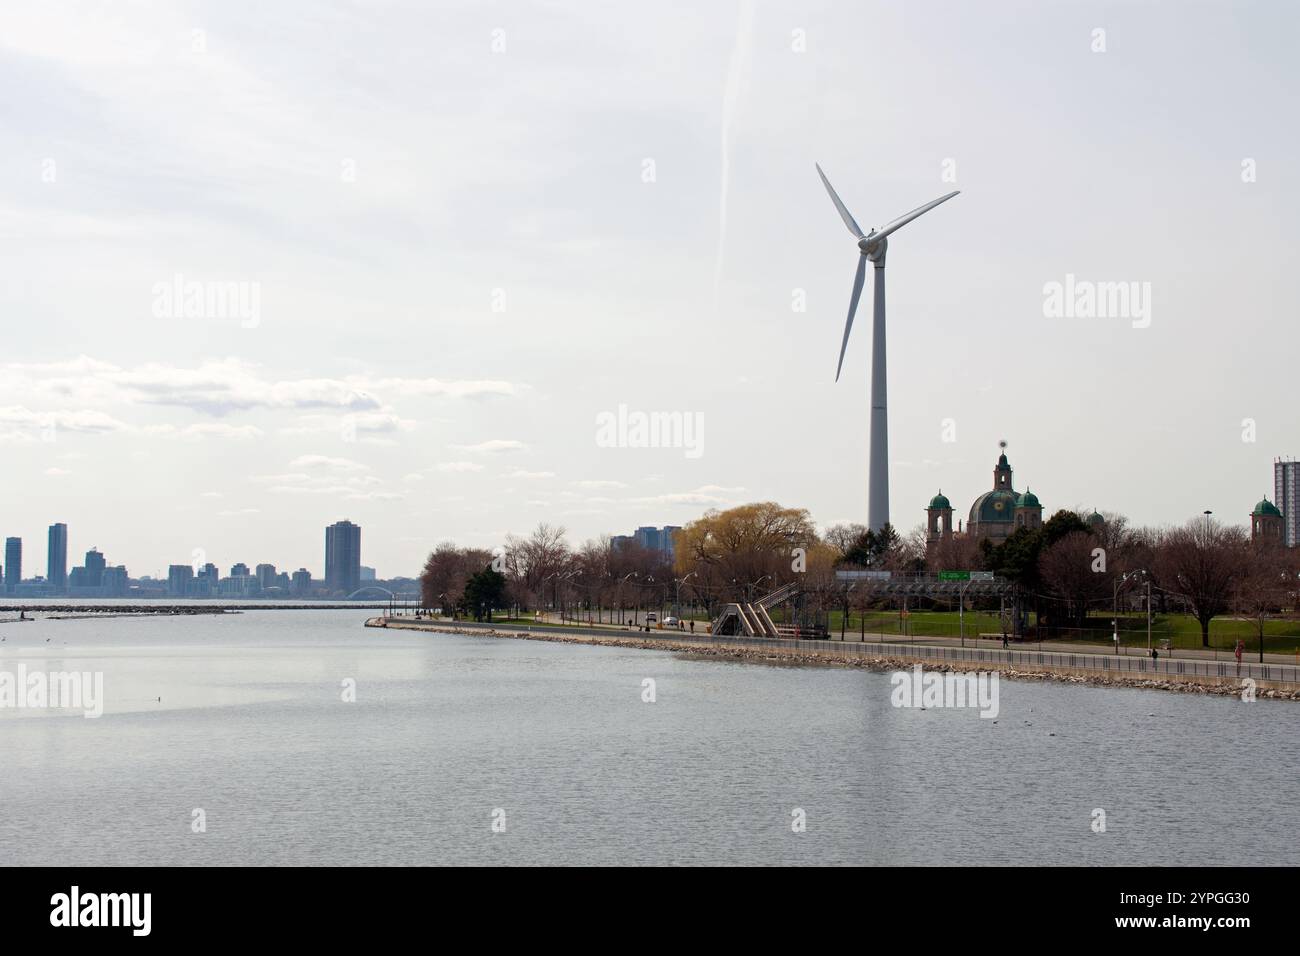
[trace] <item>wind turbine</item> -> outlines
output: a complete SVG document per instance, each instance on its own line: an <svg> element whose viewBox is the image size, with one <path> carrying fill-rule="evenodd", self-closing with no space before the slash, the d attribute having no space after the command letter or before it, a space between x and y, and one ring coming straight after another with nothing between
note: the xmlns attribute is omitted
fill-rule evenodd
<svg viewBox="0 0 1300 956"><path fill-rule="evenodd" d="M913 210L880 228L864 234L833 188L818 163L817 171L844 223L857 240L860 255L851 296L836 375L838 381L864 280L867 261L874 263L873 342L871 397L868 527L877 532L889 521L885 291L884 274L888 235L959 193L954 191Z"/></svg>

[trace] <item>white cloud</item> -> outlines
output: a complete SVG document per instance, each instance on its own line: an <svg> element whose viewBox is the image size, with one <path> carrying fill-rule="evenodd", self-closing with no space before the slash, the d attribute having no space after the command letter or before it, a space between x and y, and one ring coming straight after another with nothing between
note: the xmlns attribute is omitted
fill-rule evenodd
<svg viewBox="0 0 1300 956"><path fill-rule="evenodd" d="M400 501L405 499L405 495L397 492L377 492L352 492L345 496L345 500L364 500L387 501Z"/></svg>
<svg viewBox="0 0 1300 956"><path fill-rule="evenodd" d="M255 476L250 480L261 483L287 484L291 483L308 482L313 480L313 476L300 472L296 473L289 473Z"/></svg>
<svg viewBox="0 0 1300 956"><path fill-rule="evenodd" d="M259 378L253 365L231 358L188 369L152 364L132 370L105 374L105 378L122 389L131 400L152 404L187 407L221 416L233 411L266 408L294 409L326 407L352 409L369 409L379 407L378 399L342 381L325 378L267 381Z"/></svg>
<svg viewBox="0 0 1300 956"><path fill-rule="evenodd" d="M217 416L258 409L287 410L333 409L351 413L350 424L361 434L410 430L415 421L398 417L376 395L384 392L409 397L473 398L490 395L513 396L522 387L503 381L382 378L374 381L363 376L272 379L265 376L258 365L235 357L208 360L190 368L152 362L127 369L82 355L72 360L37 363L9 363L0 370L0 394L33 395L52 400L77 401L87 405L136 404L182 407Z"/></svg>
<svg viewBox="0 0 1300 956"><path fill-rule="evenodd" d="M427 397L476 398L488 396L515 396L526 386L504 381L484 380L454 381L443 381L431 378L425 379L386 378L375 380L370 387L382 392L408 396Z"/></svg>
<svg viewBox="0 0 1300 956"><path fill-rule="evenodd" d="M628 499L628 503L643 506L676 505L703 506L710 507L730 504L738 501L737 497L746 490L742 487L726 487L715 485L705 485L691 491Z"/></svg>
<svg viewBox="0 0 1300 956"><path fill-rule="evenodd" d="M148 434L153 434L187 440L194 440L210 438L232 440L244 440L263 436L262 430L253 425L236 425L224 423L197 423L182 427L168 426L147 426L143 431Z"/></svg>
<svg viewBox="0 0 1300 956"><path fill-rule="evenodd" d="M433 466L431 470L441 473L455 473L478 472L484 470L484 466L477 463L466 461L452 461L450 462L444 462Z"/></svg>
<svg viewBox="0 0 1300 956"><path fill-rule="evenodd" d="M340 457L334 457L317 454L306 454L298 457L289 462L289 467L327 471L337 473L357 472L369 470L369 466L363 463Z"/></svg>
<svg viewBox="0 0 1300 956"><path fill-rule="evenodd" d="M402 418L388 407L378 411L353 413L340 416L316 415L299 416L297 425L287 426L279 430L282 435L305 435L332 434L348 440L354 439L374 443L382 443L376 436L414 431L419 426L415 419Z"/></svg>
<svg viewBox="0 0 1300 956"><path fill-rule="evenodd" d="M34 428L52 427L58 430L86 433L104 433L127 430L128 426L123 422L101 411L90 409L35 412L22 405L0 407L0 424L28 426Z"/></svg>
<svg viewBox="0 0 1300 956"><path fill-rule="evenodd" d="M451 447L460 451L475 453L486 453L490 454L525 450L529 447L526 443L516 440L508 440L494 439L471 445L452 445Z"/></svg>

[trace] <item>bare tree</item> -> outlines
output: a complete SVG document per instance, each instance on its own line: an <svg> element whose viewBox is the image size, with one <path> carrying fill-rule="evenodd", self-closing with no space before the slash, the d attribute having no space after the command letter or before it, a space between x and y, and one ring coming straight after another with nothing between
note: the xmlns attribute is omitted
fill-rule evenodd
<svg viewBox="0 0 1300 956"><path fill-rule="evenodd" d="M459 548L451 541L440 543L427 559L420 579L421 587L421 604L427 608L441 607L444 613L454 612L463 605L465 589L470 577L490 566L493 560L492 553L484 549Z"/></svg>
<svg viewBox="0 0 1300 956"><path fill-rule="evenodd" d="M934 573L943 570L978 570L983 566L979 543L970 534L942 536L927 552L926 568Z"/></svg>
<svg viewBox="0 0 1300 956"><path fill-rule="evenodd" d="M1099 565L1094 553L1100 545L1097 537L1089 532L1074 531L1064 536L1039 555L1039 574L1052 596L1065 604L1067 616L1077 626L1082 626L1091 607L1112 597L1113 570L1098 570Z"/></svg>
<svg viewBox="0 0 1300 956"><path fill-rule="evenodd" d="M550 525L543 522L526 539L511 535L506 538L505 559L507 574L515 600L522 606L531 606L537 603L545 603L544 584L549 593L551 581L566 570L571 554L565 538L566 532L563 527Z"/></svg>
<svg viewBox="0 0 1300 956"><path fill-rule="evenodd" d="M865 536L868 530L867 526L857 523L841 523L827 528L822 537L825 542L837 551L840 557L847 555Z"/></svg>
<svg viewBox="0 0 1300 956"><path fill-rule="evenodd" d="M1260 662L1264 661L1264 642L1266 623L1271 615L1282 612L1295 579L1283 548L1275 542L1252 543L1245 555L1244 568L1238 584L1238 609L1252 621L1257 636Z"/></svg>
<svg viewBox="0 0 1300 956"><path fill-rule="evenodd" d="M1210 647L1209 632L1212 619L1231 610L1234 594L1246 568L1246 538L1243 530L1235 526L1225 526L1217 521L1194 519L1185 526L1171 530L1164 538L1158 550L1156 563L1163 586L1185 598L1201 627L1203 647Z"/></svg>

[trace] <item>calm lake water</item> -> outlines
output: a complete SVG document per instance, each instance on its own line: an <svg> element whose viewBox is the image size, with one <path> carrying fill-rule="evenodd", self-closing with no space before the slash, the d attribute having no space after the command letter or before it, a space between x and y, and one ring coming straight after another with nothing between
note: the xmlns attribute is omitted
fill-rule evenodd
<svg viewBox="0 0 1300 956"><path fill-rule="evenodd" d="M0 669L103 671L105 716L0 709L0 864L157 864L1295 864L1300 861L1300 707L1292 703L1001 681L999 720L981 719L975 710L895 709L888 674L687 660L671 653L365 629L366 611L279 611L205 617L0 623ZM1105 809L1107 833L1091 832L1093 808ZM656 680L657 702L642 702L642 679ZM206 811L206 833L190 832L195 807ZM356 702L343 703L341 681L356 680ZM806 813L806 832L791 832L793 809ZM493 812L504 810L505 832L493 833Z"/></svg>

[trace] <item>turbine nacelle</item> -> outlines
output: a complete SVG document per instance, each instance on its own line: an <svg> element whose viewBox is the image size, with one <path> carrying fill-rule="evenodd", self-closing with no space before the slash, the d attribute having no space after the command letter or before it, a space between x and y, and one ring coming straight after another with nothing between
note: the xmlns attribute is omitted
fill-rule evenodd
<svg viewBox="0 0 1300 956"><path fill-rule="evenodd" d="M862 255L874 262L883 262L888 242L887 237L879 236L874 230L866 236L859 239L858 246Z"/></svg>

